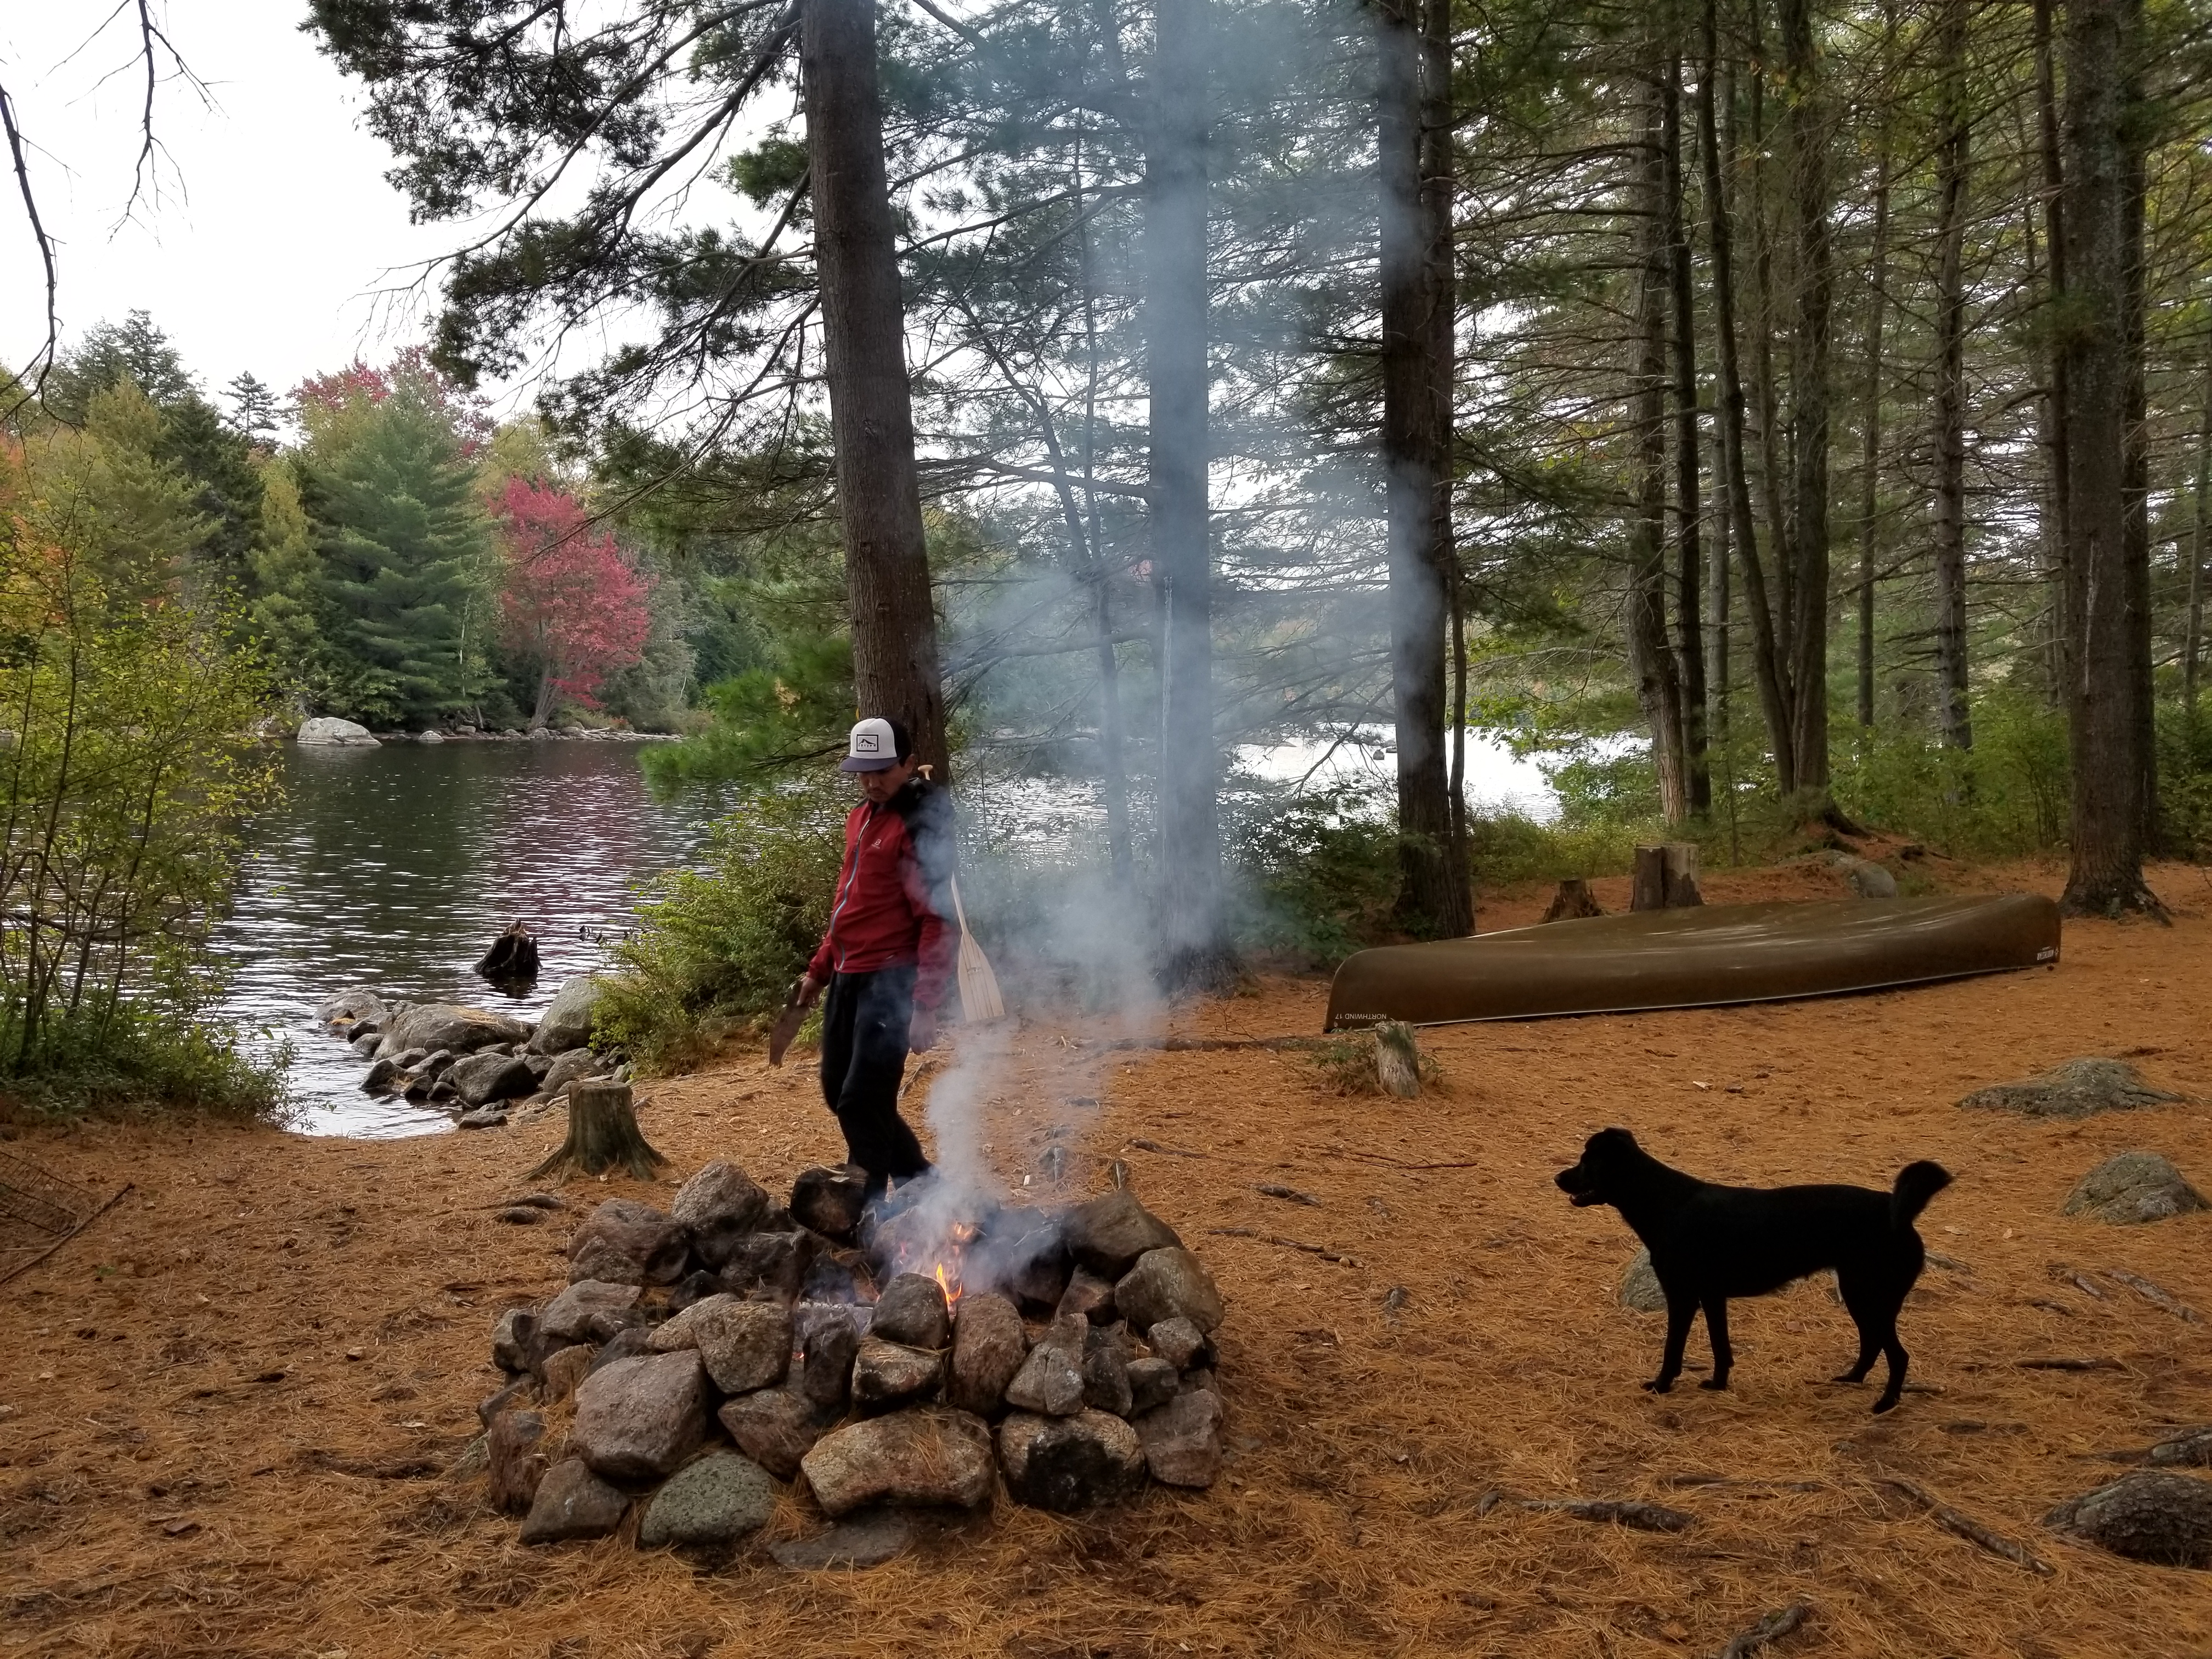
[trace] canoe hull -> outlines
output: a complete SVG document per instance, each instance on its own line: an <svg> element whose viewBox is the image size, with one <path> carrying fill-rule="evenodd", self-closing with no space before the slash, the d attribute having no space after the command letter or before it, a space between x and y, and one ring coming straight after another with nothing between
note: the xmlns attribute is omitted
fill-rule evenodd
<svg viewBox="0 0 2212 1659"><path fill-rule="evenodd" d="M1365 950L1345 960L1334 979L1326 1030L1366 1026L1387 1018L1425 1024L1712 1006L1844 994L2056 963L2061 927L2056 903L2034 894L1990 897L1931 897L1697 907L1547 923L1459 939Z"/></svg>

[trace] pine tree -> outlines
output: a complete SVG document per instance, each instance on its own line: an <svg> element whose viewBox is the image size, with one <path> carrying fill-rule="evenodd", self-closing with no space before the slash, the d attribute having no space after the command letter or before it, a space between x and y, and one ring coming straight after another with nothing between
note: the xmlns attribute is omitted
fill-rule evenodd
<svg viewBox="0 0 2212 1659"><path fill-rule="evenodd" d="M154 453L176 467L195 487L195 507L210 520L208 533L200 540L198 556L216 586L234 588L244 585L261 489L246 437L229 428L203 394L174 346L146 312L132 311L123 323L95 325L50 378L47 404L68 425L85 425L101 397L125 385L134 386L160 415L160 433Z"/></svg>
<svg viewBox="0 0 2212 1659"><path fill-rule="evenodd" d="M271 438L279 429L276 398L275 392L249 370L234 377L225 390L233 409L226 423L232 432L251 443Z"/></svg>
<svg viewBox="0 0 2212 1659"><path fill-rule="evenodd" d="M249 559L256 595L248 608L252 632L289 690L308 706L320 707L351 702L343 665L334 657L324 631L330 608L322 582L322 560L295 471L288 462L273 461L264 470L261 504Z"/></svg>
<svg viewBox="0 0 2212 1659"><path fill-rule="evenodd" d="M328 642L349 660L356 677L349 696L353 713L376 719L428 721L463 705L471 692L465 622L470 600L483 580L489 547L485 524L475 500L472 473L452 427L421 398L404 390L364 410L333 453L309 457L308 509L320 526L321 591L330 607Z"/></svg>

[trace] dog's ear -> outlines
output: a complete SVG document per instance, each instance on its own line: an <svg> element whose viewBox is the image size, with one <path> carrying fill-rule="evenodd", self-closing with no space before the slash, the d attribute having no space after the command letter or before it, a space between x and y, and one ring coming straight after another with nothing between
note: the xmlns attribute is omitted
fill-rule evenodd
<svg viewBox="0 0 2212 1659"><path fill-rule="evenodd" d="M1615 1156L1639 1150L1633 1134L1625 1127L1611 1127L1598 1132L1591 1136L1585 1148L1585 1157L1593 1154Z"/></svg>

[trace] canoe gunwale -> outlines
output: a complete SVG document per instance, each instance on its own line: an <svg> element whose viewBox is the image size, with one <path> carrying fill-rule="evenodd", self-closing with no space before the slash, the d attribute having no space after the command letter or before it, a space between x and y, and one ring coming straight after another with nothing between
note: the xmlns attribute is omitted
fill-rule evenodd
<svg viewBox="0 0 2212 1659"><path fill-rule="evenodd" d="M1402 1023L1423 1028L1471 1024L1492 1024L1599 1017L1838 998L2039 969L2056 969L2055 961L2004 964L1813 991L1790 991L1765 995L1735 995L1672 1002L1647 1002L1598 1007L1462 1016L1450 1018L1407 1018ZM1334 1018L1325 1029L1329 1031L1367 1030L1395 1017L1389 1015Z"/></svg>

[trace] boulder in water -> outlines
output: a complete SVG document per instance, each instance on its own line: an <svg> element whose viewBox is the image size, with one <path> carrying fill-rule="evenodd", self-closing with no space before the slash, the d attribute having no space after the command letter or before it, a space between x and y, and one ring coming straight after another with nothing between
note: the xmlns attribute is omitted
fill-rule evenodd
<svg viewBox="0 0 2212 1659"><path fill-rule="evenodd" d="M528 1042L532 1051L543 1054L554 1055L586 1046L590 1042L593 1018L603 988L594 975L579 975L564 981Z"/></svg>
<svg viewBox="0 0 2212 1659"><path fill-rule="evenodd" d="M317 717L304 720L298 728L295 739L300 744L313 745L375 745L379 741L367 728L349 720L330 717Z"/></svg>
<svg viewBox="0 0 2212 1659"><path fill-rule="evenodd" d="M386 1021L391 1011L377 993L367 987L353 987L331 994L316 1007L314 1018L326 1025L345 1024L350 1026Z"/></svg>
<svg viewBox="0 0 2212 1659"><path fill-rule="evenodd" d="M528 1028L513 1019L476 1008L450 1004L427 1004L409 1008L394 1016L386 1025L377 1051L378 1057L394 1056L411 1048L428 1053L445 1048L458 1055L473 1054L483 1048L524 1041L529 1035Z"/></svg>

